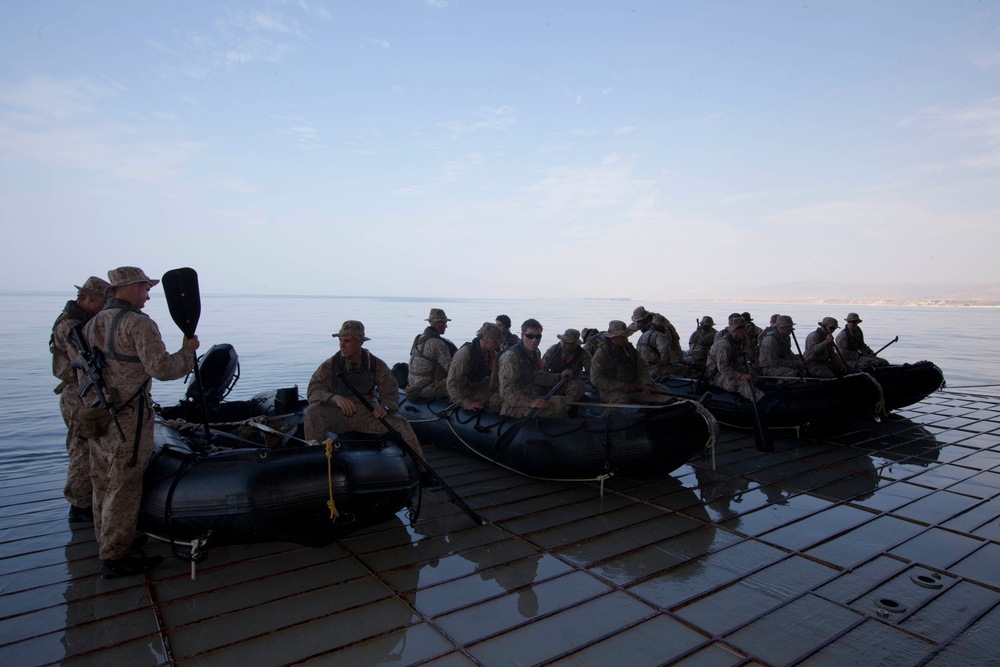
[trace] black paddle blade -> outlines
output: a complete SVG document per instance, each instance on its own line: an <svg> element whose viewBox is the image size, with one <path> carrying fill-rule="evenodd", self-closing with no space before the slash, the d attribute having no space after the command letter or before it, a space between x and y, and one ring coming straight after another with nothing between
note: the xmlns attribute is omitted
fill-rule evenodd
<svg viewBox="0 0 1000 667"><path fill-rule="evenodd" d="M164 292L170 314L174 322L187 338L194 337L200 316L201 306L200 295L197 272L192 268L178 268L167 271L162 278Z"/></svg>

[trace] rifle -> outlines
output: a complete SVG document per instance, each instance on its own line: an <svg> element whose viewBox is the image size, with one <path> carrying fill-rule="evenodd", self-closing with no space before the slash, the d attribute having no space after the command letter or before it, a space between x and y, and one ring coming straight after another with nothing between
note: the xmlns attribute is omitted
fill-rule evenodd
<svg viewBox="0 0 1000 667"><path fill-rule="evenodd" d="M78 394L83 399L92 388L96 396L96 400L92 407L100 406L109 413L120 435L122 441L126 442L126 437L118 419L119 408L107 398L107 385L103 377L102 371L107 367L103 352L98 347L89 347L83 335L81 323L70 329L68 340L78 351L82 358L71 362L72 367L81 371L83 378L79 385Z"/></svg>

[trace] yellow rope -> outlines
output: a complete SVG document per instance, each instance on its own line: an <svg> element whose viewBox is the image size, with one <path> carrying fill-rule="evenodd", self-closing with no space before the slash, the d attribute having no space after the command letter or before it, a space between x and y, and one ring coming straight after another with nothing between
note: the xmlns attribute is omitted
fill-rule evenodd
<svg viewBox="0 0 1000 667"><path fill-rule="evenodd" d="M330 510L330 519L339 518L340 514L336 507L333 496L332 479L332 466L333 444L332 439L328 438L322 442L326 447L325 451L328 462L328 474L329 500L327 501L327 505Z"/></svg>

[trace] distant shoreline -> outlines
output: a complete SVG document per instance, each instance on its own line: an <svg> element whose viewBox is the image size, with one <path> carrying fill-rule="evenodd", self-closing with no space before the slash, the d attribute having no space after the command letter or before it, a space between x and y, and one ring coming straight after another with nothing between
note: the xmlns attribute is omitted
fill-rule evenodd
<svg viewBox="0 0 1000 667"><path fill-rule="evenodd" d="M648 297L570 297L566 300L628 302L640 303L649 301L686 303L699 302L704 303L789 304L816 305L887 306L1000 308L1000 300L987 299L866 299L810 298L747 298L725 297L716 298L706 297L699 298L685 297ZM201 297L242 297L276 299L285 298L334 299L380 299L414 301L494 301L501 298L509 299L513 297L435 297L347 295L266 294L203 293ZM0 296L58 296L69 299L75 297L74 290L58 292L50 291L0 290ZM566 297L552 297L536 296L518 300L533 301Z"/></svg>

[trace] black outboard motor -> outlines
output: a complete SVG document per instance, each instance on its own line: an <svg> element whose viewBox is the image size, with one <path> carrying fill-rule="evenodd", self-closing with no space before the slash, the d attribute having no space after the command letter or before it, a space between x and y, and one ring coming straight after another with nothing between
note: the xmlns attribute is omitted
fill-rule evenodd
<svg viewBox="0 0 1000 667"><path fill-rule="evenodd" d="M200 374L205 396L206 405L211 408L218 406L221 402L232 390L239 378L239 365L238 356L233 345L226 343L215 345L198 359ZM200 388L196 382L191 382L186 392L185 399L193 404L200 404L202 399Z"/></svg>

